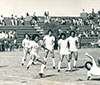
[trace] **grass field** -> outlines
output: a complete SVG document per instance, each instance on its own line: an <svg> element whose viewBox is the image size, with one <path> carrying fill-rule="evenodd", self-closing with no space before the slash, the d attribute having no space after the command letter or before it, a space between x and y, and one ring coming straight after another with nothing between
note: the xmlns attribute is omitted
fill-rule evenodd
<svg viewBox="0 0 100 85"><path fill-rule="evenodd" d="M99 59L100 53L100 49L98 48L84 48L79 50L79 59L77 63L77 69L73 69L73 71L71 72L67 72L65 71L69 68L67 68L67 62L65 58L63 64L62 62L62 67L61 72L58 73L57 70L57 66L60 56L58 52L56 50L55 53L56 60L55 58L56 64L56 68L54 71L52 68L52 62L50 56L48 58L48 62L46 68L44 72L45 72L45 76L44 78L40 78L38 75L38 72L39 74L41 64L37 62L36 61L34 66L33 64L28 71L26 68L27 63L29 59L29 57L27 60L24 66L21 65L21 59L23 55L23 51L15 50L17 51L11 52L0 52L0 85L57 85L55 84L60 85L100 85L100 76L92 76L92 80L87 81L87 71L84 67L85 62L91 59L87 58L89 57L84 56L85 52L87 52L91 54L91 55L95 57L95 59L96 61L98 57ZM40 51L40 54L43 58L44 54L44 51Z"/></svg>

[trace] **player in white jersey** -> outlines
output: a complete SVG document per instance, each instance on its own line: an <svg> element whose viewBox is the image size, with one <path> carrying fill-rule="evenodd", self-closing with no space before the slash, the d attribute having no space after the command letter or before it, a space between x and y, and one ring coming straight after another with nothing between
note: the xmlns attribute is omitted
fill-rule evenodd
<svg viewBox="0 0 100 85"><path fill-rule="evenodd" d="M92 61L92 62L89 61L85 63L85 66L88 71L87 76L87 80L89 80L90 79L92 75L99 75L100 77L100 67L98 67L93 57L87 53L84 54L89 57Z"/></svg>
<svg viewBox="0 0 100 85"><path fill-rule="evenodd" d="M27 65L27 69L29 69L29 68L32 64L33 63L35 62L33 61L37 61L41 63L42 63L41 68L41 70L39 74L41 78L43 75L43 71L45 67L46 62L42 60L41 61L42 57L40 57L38 53L41 46L41 44L39 44L39 36L37 34L32 36L32 40L30 46L31 49L30 54L31 58L28 63Z"/></svg>
<svg viewBox="0 0 100 85"><path fill-rule="evenodd" d="M69 43L69 47L70 49L71 55L69 59L71 60L72 58L72 54L74 57L75 58L73 67L76 68L76 63L78 59L78 39L75 34L75 31L71 31L70 33L70 37L67 38L69 39L67 39ZM69 60L69 62L70 62L70 61Z"/></svg>
<svg viewBox="0 0 100 85"><path fill-rule="evenodd" d="M25 37L23 41L22 42L23 49L24 53L24 56L22 58L22 65L24 65L24 61L26 61L27 56L29 53L29 49L30 51L29 47L30 43L29 34L26 33L24 36Z"/></svg>
<svg viewBox="0 0 100 85"><path fill-rule="evenodd" d="M55 69L55 62L54 58L55 58L54 54L54 50L55 38L52 34L52 30L49 30L48 33L48 35L45 35L43 39L45 46L45 48L49 49L47 51L46 49L46 54L44 60L47 61L47 57L49 53L51 53L53 64L53 69Z"/></svg>
<svg viewBox="0 0 100 85"><path fill-rule="evenodd" d="M66 37L67 36L63 33L59 36L61 36L61 39L58 40L58 48L60 52L61 57L59 62L58 65L58 72L60 72L61 61L62 63L65 56L67 60L67 56L69 59L70 54L69 47ZM68 70L71 70L71 67L69 65L69 61L68 63Z"/></svg>

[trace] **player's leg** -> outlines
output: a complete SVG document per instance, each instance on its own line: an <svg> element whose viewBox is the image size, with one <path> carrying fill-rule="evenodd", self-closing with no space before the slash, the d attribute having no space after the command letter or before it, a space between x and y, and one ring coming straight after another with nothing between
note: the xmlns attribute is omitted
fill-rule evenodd
<svg viewBox="0 0 100 85"><path fill-rule="evenodd" d="M44 74L44 70L46 66L46 63L44 59L43 61L38 58L36 60L41 63L41 69L39 75L41 77L43 77Z"/></svg>
<svg viewBox="0 0 100 85"><path fill-rule="evenodd" d="M70 54L68 54L66 58L68 62L68 71L71 71L71 63L72 55Z"/></svg>
<svg viewBox="0 0 100 85"><path fill-rule="evenodd" d="M53 65L53 69L55 69L55 60L54 51L54 49L51 53Z"/></svg>
<svg viewBox="0 0 100 85"><path fill-rule="evenodd" d="M60 72L61 63L63 62L64 56L65 55L61 55L61 58L58 64L58 72Z"/></svg>
<svg viewBox="0 0 100 85"><path fill-rule="evenodd" d="M22 65L24 65L24 63L26 60L27 55L27 51L25 49L24 51L24 56L22 58Z"/></svg>
<svg viewBox="0 0 100 85"><path fill-rule="evenodd" d="M88 70L87 76L87 80L90 80L91 76L90 70L89 72Z"/></svg>
<svg viewBox="0 0 100 85"><path fill-rule="evenodd" d="M29 67L33 64L36 59L36 56L35 55L31 55L31 59L29 61L27 65L27 69L29 69Z"/></svg>
<svg viewBox="0 0 100 85"><path fill-rule="evenodd" d="M78 52L76 51L77 52L73 52L74 58L75 58L73 67L76 68L76 64L78 59Z"/></svg>
<svg viewBox="0 0 100 85"><path fill-rule="evenodd" d="M49 53L48 49L47 51L46 49L46 54L45 55L44 60L47 64L47 57Z"/></svg>

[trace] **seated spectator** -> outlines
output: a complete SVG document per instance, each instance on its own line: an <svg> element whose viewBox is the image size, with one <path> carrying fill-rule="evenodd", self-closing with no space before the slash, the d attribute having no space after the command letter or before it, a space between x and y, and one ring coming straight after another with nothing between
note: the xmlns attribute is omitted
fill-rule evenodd
<svg viewBox="0 0 100 85"><path fill-rule="evenodd" d="M88 33L87 35L86 31L83 31L82 35L83 33L82 37L88 37Z"/></svg>
<svg viewBox="0 0 100 85"><path fill-rule="evenodd" d="M95 33L92 29L91 32L91 37L95 36Z"/></svg>
<svg viewBox="0 0 100 85"><path fill-rule="evenodd" d="M97 43L99 48L100 48L100 38L99 36Z"/></svg>
<svg viewBox="0 0 100 85"><path fill-rule="evenodd" d="M5 51L4 43L5 37L5 31L2 31L2 33L0 33L0 51Z"/></svg>
<svg viewBox="0 0 100 85"><path fill-rule="evenodd" d="M12 39L14 37L13 32L11 29L8 34L9 35L9 39Z"/></svg>
<svg viewBox="0 0 100 85"><path fill-rule="evenodd" d="M64 25L66 24L66 21L63 19L62 18L61 24Z"/></svg>

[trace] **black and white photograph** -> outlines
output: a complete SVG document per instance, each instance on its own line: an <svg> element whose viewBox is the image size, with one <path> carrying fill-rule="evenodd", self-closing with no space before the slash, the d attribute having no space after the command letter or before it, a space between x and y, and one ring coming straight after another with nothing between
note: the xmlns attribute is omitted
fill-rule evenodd
<svg viewBox="0 0 100 85"><path fill-rule="evenodd" d="M100 85L100 0L0 0L0 85Z"/></svg>

